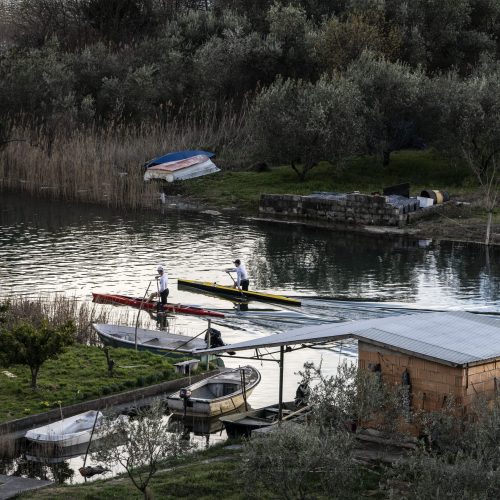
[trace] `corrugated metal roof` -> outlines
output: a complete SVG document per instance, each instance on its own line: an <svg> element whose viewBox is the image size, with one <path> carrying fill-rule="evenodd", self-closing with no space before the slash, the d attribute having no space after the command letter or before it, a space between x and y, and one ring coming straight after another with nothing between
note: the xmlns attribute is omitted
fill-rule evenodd
<svg viewBox="0 0 500 500"><path fill-rule="evenodd" d="M380 318L351 322L308 326L277 334L213 349L195 351L199 353L233 351L290 345L317 343L353 338L419 356L450 364L459 365L483 361L500 357L500 319L463 312L438 312L434 313L422 313Z"/></svg>

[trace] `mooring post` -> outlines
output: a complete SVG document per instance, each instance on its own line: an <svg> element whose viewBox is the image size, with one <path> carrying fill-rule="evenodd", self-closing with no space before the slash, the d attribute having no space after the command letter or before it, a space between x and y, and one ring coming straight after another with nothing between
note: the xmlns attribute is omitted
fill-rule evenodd
<svg viewBox="0 0 500 500"><path fill-rule="evenodd" d="M280 368L279 379L279 407L278 420L281 424L282 419L283 409L283 380L284 358L284 346L280 346L280 360L279 364Z"/></svg>

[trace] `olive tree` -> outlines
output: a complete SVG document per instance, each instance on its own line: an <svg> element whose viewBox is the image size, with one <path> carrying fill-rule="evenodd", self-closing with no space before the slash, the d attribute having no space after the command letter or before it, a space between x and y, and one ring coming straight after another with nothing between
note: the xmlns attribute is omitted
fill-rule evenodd
<svg viewBox="0 0 500 500"><path fill-rule="evenodd" d="M317 41L317 50L323 67L327 70L335 70L344 71L351 62L359 58L363 52L368 49L372 52L393 59L400 49L402 35L396 25L387 25L381 11L373 10L365 13L354 12L349 14L345 20L333 17L326 23Z"/></svg>
<svg viewBox="0 0 500 500"><path fill-rule="evenodd" d="M56 327L50 325L48 321L44 320L38 326L31 323L25 322L20 323L10 329L4 328L0 329L0 359L5 365L18 364L22 364L26 365L30 368L31 376L31 386L33 390L37 388L37 379L40 369L44 362L49 359L57 357L63 351L65 347L73 343L74 335L76 330L72 321Z"/></svg>
<svg viewBox="0 0 500 500"><path fill-rule="evenodd" d="M284 76L299 78L309 78L314 70L314 65L310 52L312 45L312 39L311 35L314 31L313 25L308 20L304 9L293 5L285 5L275 2L270 8L268 12L267 18L269 25L269 40L278 44L281 53L276 72Z"/></svg>
<svg viewBox="0 0 500 500"><path fill-rule="evenodd" d="M260 92L251 106L248 124L248 129L253 155L260 160L265 160L271 163L289 164L297 175L300 181L304 181L308 172L322 160L333 162L339 161L359 151L363 127L360 109L360 97L356 85L341 77L330 79L325 77L314 83L297 80L279 78L271 85Z"/></svg>
<svg viewBox="0 0 500 500"><path fill-rule="evenodd" d="M321 366L316 366L312 363L305 363L304 371L300 373L304 379L310 381L311 389L309 399L313 419L320 426L340 429L357 427L376 420L378 428L390 433L394 437L397 432L401 417L407 417L410 410L406 386L390 387L383 383L380 372L359 369L355 363L342 362L338 366L335 373L328 376L323 373Z"/></svg>
<svg viewBox="0 0 500 500"><path fill-rule="evenodd" d="M500 463L500 449L498 445L500 431L500 402L497 398L491 402L479 397L468 407L465 415L452 400L439 411L429 413L425 416L430 437L429 446L417 449L403 461L386 470L386 480L396 480L396 484L405 485L405 497L414 498L498 498L500 494L500 473L498 467Z"/></svg>
<svg viewBox="0 0 500 500"><path fill-rule="evenodd" d="M388 165L390 160L390 153L408 146L415 137L420 107L420 97L425 77L419 69L413 69L404 64L391 62L366 51L357 60L350 64L346 72L346 77L359 87L364 103L363 113L366 123L365 147L367 152L382 155L384 165Z"/></svg>
<svg viewBox="0 0 500 500"><path fill-rule="evenodd" d="M500 68L482 73L478 72L469 78L463 79L454 73L435 79L431 86L432 97L429 101L435 110L432 114L438 125L434 141L438 148L467 165L477 180L483 193L483 203L488 215L486 227L485 244L489 245L493 213L498 202L500 183Z"/></svg>
<svg viewBox="0 0 500 500"><path fill-rule="evenodd" d="M110 469L116 464L120 464L125 470L133 484L143 495L145 499L151 498L149 487L150 482L159 467L161 462L168 458L176 458L190 449L190 444L184 440L181 433L172 432L164 413L164 408L159 400L155 400L150 407L140 410L134 418L126 419L106 420L103 429L105 437L99 441L97 448L92 454L94 459L102 463L105 467Z"/></svg>
<svg viewBox="0 0 500 500"><path fill-rule="evenodd" d="M298 424L291 422L285 422L264 437L254 437L245 443L242 454L241 474L250 493L255 494L255 485L261 486L272 492L274 497L289 499L312 498L311 494L321 492L331 498L357 498L353 490L352 495L348 493L357 482L357 468L353 459L354 436L344 430L321 429L315 424Z"/></svg>

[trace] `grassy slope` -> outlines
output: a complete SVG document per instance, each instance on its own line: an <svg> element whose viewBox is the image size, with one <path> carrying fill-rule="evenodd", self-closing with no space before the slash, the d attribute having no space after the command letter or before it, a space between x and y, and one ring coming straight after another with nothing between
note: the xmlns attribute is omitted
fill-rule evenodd
<svg viewBox="0 0 500 500"><path fill-rule="evenodd" d="M431 151L403 151L392 154L390 166L383 167L378 160L372 157L364 157L351 160L344 168L340 169L327 163L322 163L309 172L305 182L300 182L297 176L289 166L275 167L266 172L244 171L223 171L219 174L196 179L186 182L183 194L200 199L213 206L223 207L236 206L242 210L256 211L261 193L290 194L309 194L314 191L350 192L356 190L366 193L381 191L385 187L405 182L410 182L411 195L419 195L422 189L434 189L447 191L451 194L460 194L475 189L475 182L467 168L451 166L443 159Z"/></svg>
<svg viewBox="0 0 500 500"><path fill-rule="evenodd" d="M4 369L0 370L0 422L11 420L32 414L40 413L59 406L59 402L63 406L97 398L97 397L155 383L175 377L172 365L165 357L142 351L136 351L129 349L111 349L110 354L115 362L114 376L109 378L106 359L102 348L76 345L69 348L57 359L49 360L42 366L38 379L38 390L34 391L30 388L29 367L18 365L9 367L8 371L14 374L17 378L11 378L2 373Z"/></svg>
<svg viewBox="0 0 500 500"><path fill-rule="evenodd" d="M219 499L236 500L252 498L266 499L277 498L276 494L256 484L245 485L240 473L241 461L241 454L239 450L229 449L224 445L219 445L202 452L196 453L177 463L167 464L166 469L157 473L149 484L153 498L172 500L180 498L195 498L201 500ZM44 500L60 499L89 500L102 500L122 498L141 500L143 496L133 486L127 476L105 481L98 481L76 486L60 486L47 488L21 496L20 498L30 498ZM370 492L370 497L376 499L385 497L377 492L379 476L371 470L361 467L362 480L359 484L359 498L363 497L363 493ZM315 494L313 484L310 492L312 498L326 498L320 494Z"/></svg>

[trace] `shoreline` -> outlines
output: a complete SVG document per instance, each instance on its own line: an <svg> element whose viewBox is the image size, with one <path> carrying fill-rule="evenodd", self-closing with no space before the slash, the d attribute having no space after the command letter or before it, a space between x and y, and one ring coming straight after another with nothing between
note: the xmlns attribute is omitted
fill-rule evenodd
<svg viewBox="0 0 500 500"><path fill-rule="evenodd" d="M402 236L415 239L427 239L451 241L459 243L470 243L485 246L484 236L479 234L486 226L486 221L480 220L476 217L468 217L464 215L459 215L460 223L446 216L444 212L460 210L460 206L454 200L442 205L441 213L435 212L428 218L421 218L402 227L390 226L343 225L327 223L319 220L304 219L282 216L266 216L258 212L241 210L237 207L221 207L205 204L200 200L195 200L177 196L164 197L159 203L159 211L172 210L180 212L195 212L214 216L229 215L253 221L318 228L342 232L352 232L370 235ZM493 224L489 246L500 247L500 224ZM468 233L473 235L467 238Z"/></svg>
<svg viewBox="0 0 500 500"><path fill-rule="evenodd" d="M150 212L194 212L209 215L214 217L225 216L261 222L296 225L342 232L350 232L368 235L385 236L391 237L400 236L416 239L427 239L440 240L480 245L486 247L500 247L500 223L493 223L491 229L490 244L485 246L486 219L475 215L471 215L471 203L453 200L443 204L439 214L435 214L429 218L421 218L402 227L390 226L337 225L317 220L304 219L288 217L268 216L259 213L258 207L249 208L245 207L216 205L213 201L209 202L190 195L167 195L159 192L151 199L145 199L143 203L138 206L122 208L122 210L137 212L145 211ZM71 201L58 198L43 196L42 192L37 192L36 199L68 203L74 206L104 206L111 210L121 210L117 207L110 206L104 199L100 202L79 200ZM6 189L2 191L11 194L26 194L27 191Z"/></svg>

